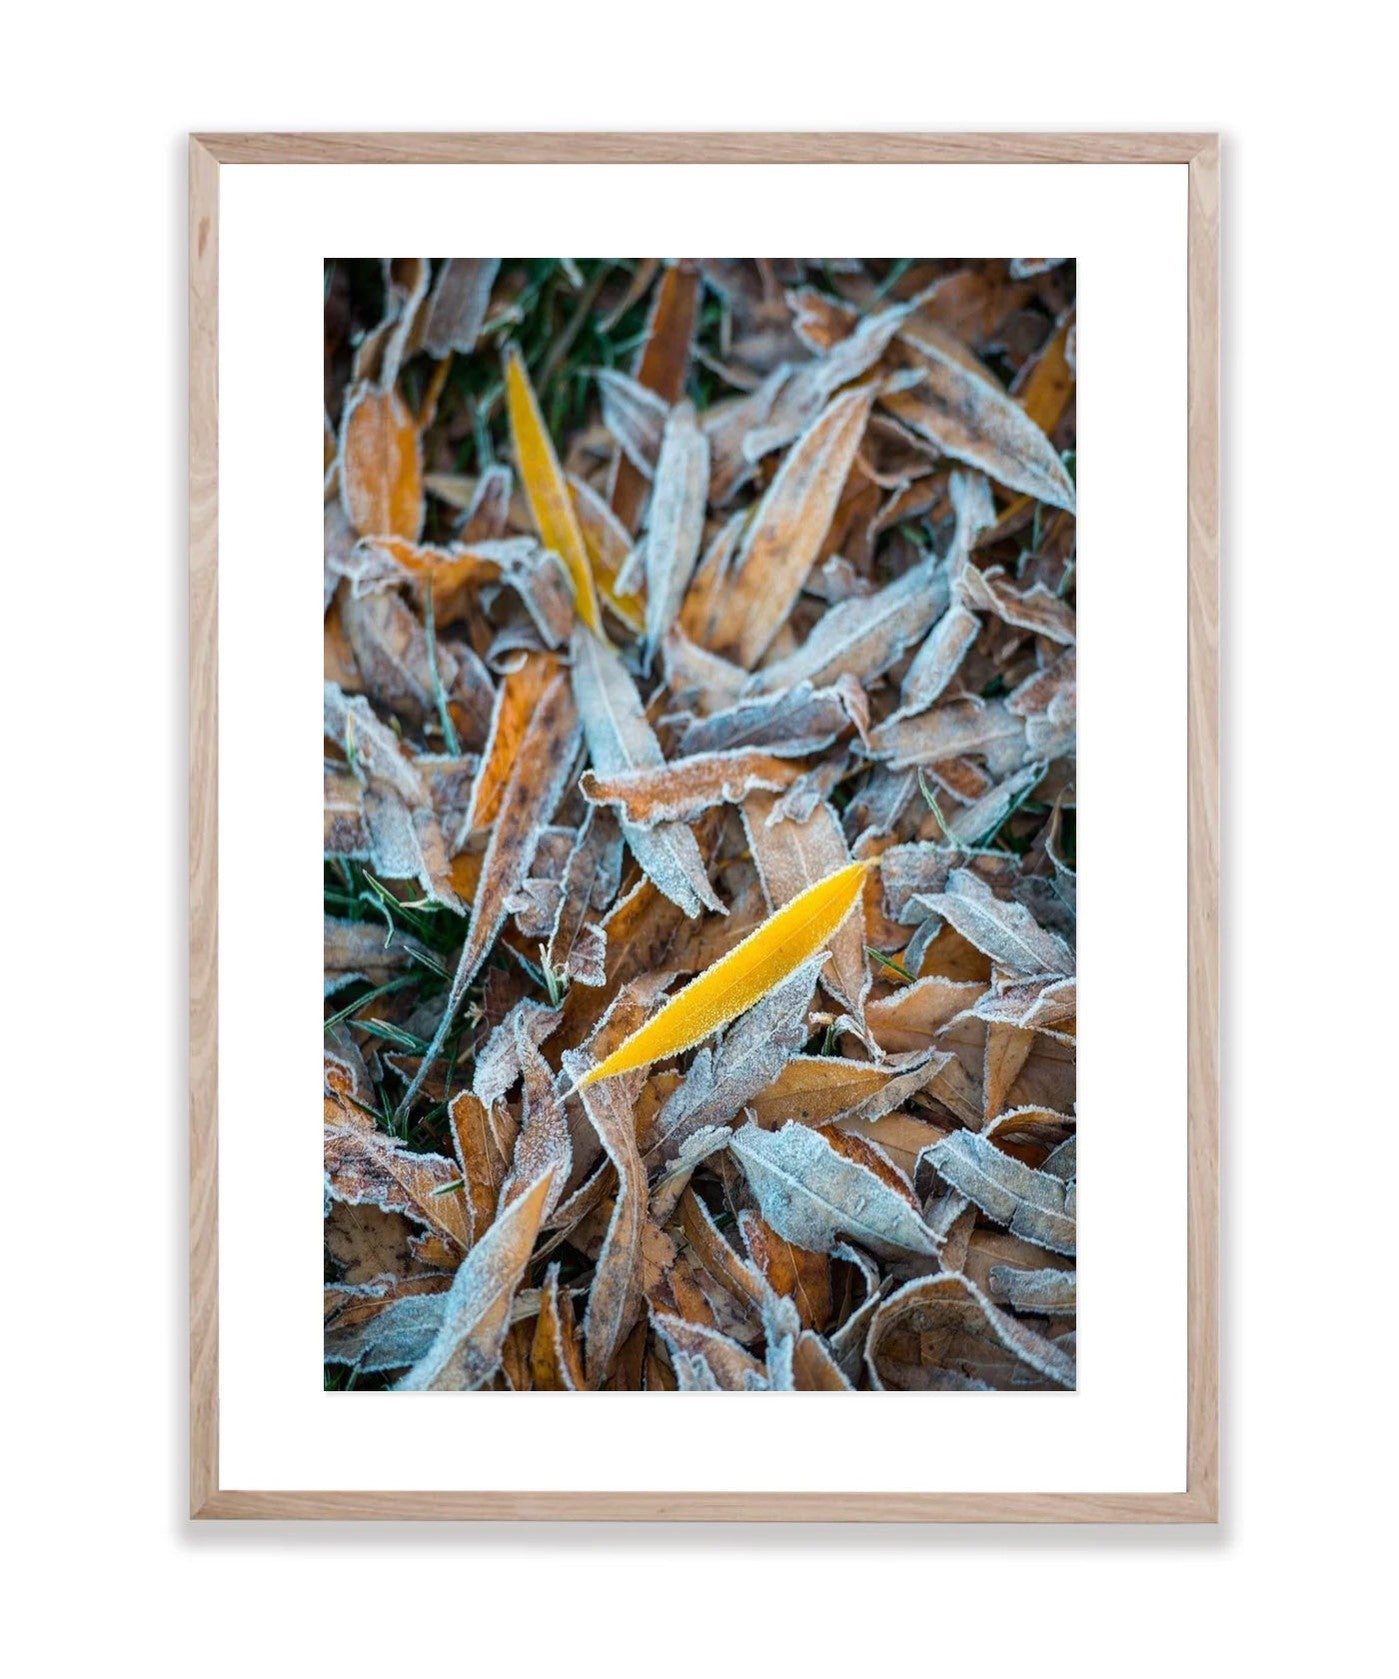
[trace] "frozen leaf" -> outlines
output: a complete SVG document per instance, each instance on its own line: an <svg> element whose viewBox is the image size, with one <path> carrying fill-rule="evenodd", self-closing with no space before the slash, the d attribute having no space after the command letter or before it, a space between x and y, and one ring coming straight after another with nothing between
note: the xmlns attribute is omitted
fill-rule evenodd
<svg viewBox="0 0 1399 1679"><path fill-rule="evenodd" d="M864 1357L873 1386L915 1389L1002 1386L1074 1388L1076 1381L1074 1361L1068 1353L994 1305L969 1277L951 1273L912 1281L891 1295L876 1312Z"/></svg>
<svg viewBox="0 0 1399 1679"><path fill-rule="evenodd" d="M1009 1305L1016 1310L1039 1314L1074 1315L1076 1311L1076 1273L1055 1269L1023 1270L1015 1266L995 1265L989 1269L989 1291L992 1299Z"/></svg>
<svg viewBox="0 0 1399 1679"><path fill-rule="evenodd" d="M663 769L665 761L634 684L614 651L580 630L573 635L573 683L593 771L601 777L629 771ZM659 889L691 917L705 907L723 911L711 887L693 832L681 822L663 822L648 830L623 821L623 836L638 862Z"/></svg>
<svg viewBox="0 0 1399 1679"><path fill-rule="evenodd" d="M775 756L802 757L825 750L853 728L863 736L868 728L869 706L863 689L855 678L842 674L829 687L817 688L809 681L802 681L789 688L745 699L689 723L677 746L681 754L760 748Z"/></svg>
<svg viewBox="0 0 1399 1679"><path fill-rule="evenodd" d="M691 821L718 803L739 804L755 789L782 790L798 777L801 766L761 751L740 749L699 754L670 761L658 767L624 771L606 776L587 770L579 784L590 804L615 806L625 824L652 829L658 824Z"/></svg>
<svg viewBox="0 0 1399 1679"><path fill-rule="evenodd" d="M634 468L648 481L655 476L663 436L670 410L666 402L635 380L614 370L602 369L597 376L603 421Z"/></svg>
<svg viewBox="0 0 1399 1679"><path fill-rule="evenodd" d="M975 1203L992 1220L1009 1228L1013 1234L1059 1253L1074 1254L1076 1241L1074 1213L1067 1208L1065 1186L1059 1178L1025 1165L974 1131L954 1132L934 1145L925 1156L941 1178Z"/></svg>
<svg viewBox="0 0 1399 1679"><path fill-rule="evenodd" d="M791 1299L799 1314L801 1325L808 1330L825 1331L830 1325L834 1311L829 1253L798 1247L787 1241L754 1212L746 1210L739 1214L739 1227L750 1258L770 1288L780 1296Z"/></svg>
<svg viewBox="0 0 1399 1679"><path fill-rule="evenodd" d="M452 258L444 262L426 307L422 331L422 346L430 355L441 357L453 352L467 354L473 350L485 319L491 292L500 265L498 259Z"/></svg>
<svg viewBox="0 0 1399 1679"><path fill-rule="evenodd" d="M421 530L424 507L421 448L416 422L396 391L363 384L347 399L341 429L341 492L346 517L361 535L390 534L416 540Z"/></svg>
<svg viewBox="0 0 1399 1679"><path fill-rule="evenodd" d="M969 697L945 701L917 715L892 717L871 731L870 751L896 770L974 754L984 758L993 775L1006 775L1021 767L1027 753L1025 720L1010 711L1004 700Z"/></svg>
<svg viewBox="0 0 1399 1679"><path fill-rule="evenodd" d="M653 1313L651 1322L670 1350L681 1387L740 1392L765 1389L768 1385L765 1367L734 1341L715 1330L663 1313Z"/></svg>
<svg viewBox="0 0 1399 1679"><path fill-rule="evenodd" d="M454 1163L438 1155L414 1152L375 1127L371 1118L358 1110L343 1108L336 1122L325 1125L324 1160L332 1197L348 1203L369 1203L385 1211L399 1211L447 1237L463 1252L470 1244L466 1204L460 1188L461 1174Z"/></svg>
<svg viewBox="0 0 1399 1679"><path fill-rule="evenodd" d="M684 389L699 301L699 273L691 262L679 262L662 270L647 327L646 336L634 370L637 384L656 395L666 406L678 401ZM646 478L629 459L620 453L615 461L609 493L610 506L625 529L634 532L646 491Z"/></svg>
<svg viewBox="0 0 1399 1679"><path fill-rule="evenodd" d="M474 1094L487 1106L492 1106L508 1093L522 1073L521 1040L536 1048L547 1040L560 1022L560 1012L531 999L524 999L511 1010L495 1029L476 1056L473 1083Z"/></svg>
<svg viewBox="0 0 1399 1679"><path fill-rule="evenodd" d="M527 729L549 685L558 674L558 662L546 653L525 654L513 670L507 671L498 688L496 702L469 809L457 840L460 845L471 831L487 829L495 822L506 787L518 761Z"/></svg>
<svg viewBox="0 0 1399 1679"><path fill-rule="evenodd" d="M829 1134L796 1123L770 1133L749 1122L734 1134L729 1148L742 1167L766 1222L788 1242L829 1254L842 1239L849 1239L885 1258L914 1254L936 1256L939 1244L909 1200L871 1166L837 1151Z"/></svg>
<svg viewBox="0 0 1399 1679"><path fill-rule="evenodd" d="M949 597L945 568L941 562L931 558L914 566L904 576L873 594L843 601L827 611L797 650L757 671L748 684L748 693L775 693L802 681L830 684L843 674L868 682L891 667L908 647L918 642L947 606Z"/></svg>
<svg viewBox="0 0 1399 1679"><path fill-rule="evenodd" d="M838 395L788 454L768 490L741 545L711 646L750 669L765 651L787 615L821 547L869 417L874 391L866 387Z"/></svg>
<svg viewBox="0 0 1399 1679"><path fill-rule="evenodd" d="M598 602L584 542L569 492L520 353L512 347L506 357L506 389L511 428L521 480L535 526L544 546L559 556L572 582L578 616L596 635L602 633Z"/></svg>
<svg viewBox="0 0 1399 1679"><path fill-rule="evenodd" d="M479 1241L495 1220L501 1187L505 1180L515 1148L518 1123L501 1102L485 1104L471 1091L461 1091L453 1098L449 1110L452 1135L465 1184L471 1219L472 1241Z"/></svg>
<svg viewBox="0 0 1399 1679"><path fill-rule="evenodd" d="M684 1080L666 1100L655 1120L647 1153L669 1160L691 1134L705 1127L726 1125L757 1093L767 1088L808 1035L807 1019L820 961L814 957L767 993L732 1026L713 1050L703 1046L697 1053Z"/></svg>
<svg viewBox="0 0 1399 1679"><path fill-rule="evenodd" d="M541 1294L540 1309L531 1350L531 1365L535 1389L549 1391L581 1391L587 1386L576 1336L571 1297L568 1290L559 1288L559 1267L557 1263L549 1267Z"/></svg>
<svg viewBox="0 0 1399 1679"><path fill-rule="evenodd" d="M572 1149L569 1129L551 1070L532 1039L524 1012L516 1010L512 1018L516 1052L522 1074L522 1118L509 1172L501 1186L500 1206L506 1206L547 1171L552 1173L552 1189L541 1216L547 1220L569 1179L572 1168Z"/></svg>
<svg viewBox="0 0 1399 1679"><path fill-rule="evenodd" d="M547 1173L511 1206L473 1248L458 1271L444 1304L441 1324L430 1346L397 1385L403 1390L479 1388L495 1373L510 1324L511 1304L529 1262L552 1177Z"/></svg>
<svg viewBox="0 0 1399 1679"><path fill-rule="evenodd" d="M402 1108L405 1112L421 1084L424 1071L440 1054L466 990L487 955L505 919L507 901L528 873L544 825L549 821L571 771L578 742L577 715L567 677L561 672L553 679L528 724L518 758L504 792L487 847L467 934L439 1026L423 1066L404 1098Z"/></svg>
<svg viewBox="0 0 1399 1679"><path fill-rule="evenodd" d="M584 481L570 476L568 486L598 592L602 601L634 635L644 631L645 602L643 597L620 589L619 578L633 553L630 535L603 498Z"/></svg>
<svg viewBox="0 0 1399 1679"><path fill-rule="evenodd" d="M922 375L910 388L887 388L881 399L885 407L912 430L928 438L949 455L979 469L998 482L1055 506L1075 510L1074 486L1055 449L1038 426L949 333L914 314L901 328L902 365Z"/></svg>
<svg viewBox="0 0 1399 1679"><path fill-rule="evenodd" d="M867 865L859 863L846 866L802 891L715 964L670 999L650 1021L584 1076L587 1084L689 1049L749 1008L821 950L858 902Z"/></svg>
<svg viewBox="0 0 1399 1679"><path fill-rule="evenodd" d="M582 1095L585 1113L617 1175L616 1199L596 1267L584 1321L588 1387L599 1387L612 1365L617 1350L634 1325L642 1309L642 1283L640 1261L641 1232L647 1213L647 1179L637 1147L631 1105L622 1082L613 1080ZM569 1051L563 1058L563 1070L580 1090L592 1083L586 1075L591 1063L589 1055Z"/></svg>
<svg viewBox="0 0 1399 1679"><path fill-rule="evenodd" d="M444 1293L410 1295L391 1301L383 1310L365 1322L344 1328L334 1327L326 1332L325 1361L343 1364L368 1373L408 1369L426 1355L441 1330L447 1298Z"/></svg>
<svg viewBox="0 0 1399 1679"><path fill-rule="evenodd" d="M324 734L344 752L352 773L392 788L411 805L426 803L427 793L419 774L405 756L393 731L380 722L363 696L348 696L333 682L324 683Z"/></svg>
<svg viewBox="0 0 1399 1679"><path fill-rule="evenodd" d="M742 812L745 833L761 879L765 899L772 911L779 912L822 880L849 866L850 856L838 819L829 805L819 802L805 821L772 821L775 801L770 793L755 792L745 800ZM858 1015L872 981L865 946L862 915L856 914L838 928L831 939L831 963L823 973L823 984L842 1005Z"/></svg>
<svg viewBox="0 0 1399 1679"><path fill-rule="evenodd" d="M695 567L703 537L708 475L708 443L697 424L692 404L682 401L672 410L665 424L648 513L645 552L646 600L646 644L648 661L677 615Z"/></svg>
<svg viewBox="0 0 1399 1679"><path fill-rule="evenodd" d="M967 869L956 869L950 874L946 891L917 900L931 913L942 915L964 936L995 961L1021 974L1068 974L1074 970L1074 954L1058 935L1045 931L1022 905L997 898L984 881Z"/></svg>

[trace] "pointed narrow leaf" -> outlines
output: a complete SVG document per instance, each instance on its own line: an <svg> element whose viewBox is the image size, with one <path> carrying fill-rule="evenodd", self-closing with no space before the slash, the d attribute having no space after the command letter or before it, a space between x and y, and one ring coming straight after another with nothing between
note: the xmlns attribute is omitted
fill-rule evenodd
<svg viewBox="0 0 1399 1679"><path fill-rule="evenodd" d="M858 861L815 883L770 917L725 956L669 1000L654 1017L599 1064L589 1069L579 1084L583 1086L690 1048L758 1001L824 946L860 900L868 864Z"/></svg>
<svg viewBox="0 0 1399 1679"><path fill-rule="evenodd" d="M596 635L603 633L597 597L584 541L568 489L521 356L512 345L506 359L507 406L520 474L533 519L543 544L559 556L573 581L577 614Z"/></svg>

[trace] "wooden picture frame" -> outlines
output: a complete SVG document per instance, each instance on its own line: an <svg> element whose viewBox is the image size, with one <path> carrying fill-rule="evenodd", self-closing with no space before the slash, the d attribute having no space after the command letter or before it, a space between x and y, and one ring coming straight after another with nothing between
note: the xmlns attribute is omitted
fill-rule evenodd
<svg viewBox="0 0 1399 1679"><path fill-rule="evenodd" d="M1218 1033L1219 729L1218 729L1219 139L1213 134L217 134L192 136L189 147L189 541L190 541L190 1508L193 1518L1201 1523L1218 1520ZM220 167L224 164L1174 164L1188 168L1188 1441L1186 1488L1181 1493L886 1493L257 1491L219 1485L218 1404L217 813L218 256Z"/></svg>

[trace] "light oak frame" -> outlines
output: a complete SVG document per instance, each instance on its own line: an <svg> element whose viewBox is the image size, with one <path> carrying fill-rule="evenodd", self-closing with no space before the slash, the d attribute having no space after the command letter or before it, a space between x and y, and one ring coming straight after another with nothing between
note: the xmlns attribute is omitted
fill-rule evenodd
<svg viewBox="0 0 1399 1679"><path fill-rule="evenodd" d="M198 1518L844 1522L1214 1523L1218 1518L1219 531L1219 137L1210 133L990 134L760 133L218 134L192 136L189 149L189 703L190 703L190 1515ZM1188 1405L1187 1487L1182 1492L1103 1494L428 1491L254 1491L218 1485L217 1018L218 171L223 164L1161 164L1188 168Z"/></svg>

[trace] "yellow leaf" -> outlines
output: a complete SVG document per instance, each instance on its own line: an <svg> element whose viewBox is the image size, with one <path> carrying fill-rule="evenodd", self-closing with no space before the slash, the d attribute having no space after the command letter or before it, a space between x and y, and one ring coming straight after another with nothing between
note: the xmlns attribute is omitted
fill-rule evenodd
<svg viewBox="0 0 1399 1679"><path fill-rule="evenodd" d="M819 951L860 900L869 862L855 862L816 882L765 921L738 945L669 1000L656 1016L578 1080L577 1088L686 1050L746 1010Z"/></svg>
<svg viewBox="0 0 1399 1679"><path fill-rule="evenodd" d="M518 350L512 345L506 355L506 389L510 426L525 495L542 543L561 558L573 583L577 614L596 635L602 633L598 601L584 540L563 473L547 431L528 374Z"/></svg>

